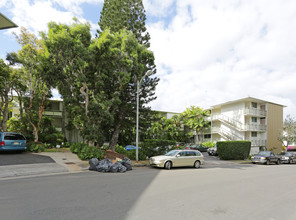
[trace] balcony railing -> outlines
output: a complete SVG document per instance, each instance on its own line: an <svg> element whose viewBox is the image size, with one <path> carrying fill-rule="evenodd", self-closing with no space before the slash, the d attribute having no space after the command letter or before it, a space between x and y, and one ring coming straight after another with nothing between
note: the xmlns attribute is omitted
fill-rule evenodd
<svg viewBox="0 0 296 220"><path fill-rule="evenodd" d="M259 109L253 108L245 108L244 110L244 114L246 115L261 116L265 116L267 115L267 111Z"/></svg>
<svg viewBox="0 0 296 220"><path fill-rule="evenodd" d="M251 141L251 146L259 146L257 147L262 146L266 146L267 140L248 140Z"/></svg>
<svg viewBox="0 0 296 220"><path fill-rule="evenodd" d="M246 124L245 126L245 130L250 131L266 131L266 125L258 124Z"/></svg>

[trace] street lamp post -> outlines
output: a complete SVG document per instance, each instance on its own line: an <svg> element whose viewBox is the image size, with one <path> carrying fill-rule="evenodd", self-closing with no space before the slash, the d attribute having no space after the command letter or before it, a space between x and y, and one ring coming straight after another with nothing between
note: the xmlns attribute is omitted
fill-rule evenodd
<svg viewBox="0 0 296 220"><path fill-rule="evenodd" d="M136 118L136 161L137 163L139 159L138 156L138 150L139 134L139 92L142 81L145 76L147 76L151 75L152 71L150 70L141 78L140 82L138 79L137 82L137 95L136 99L137 103Z"/></svg>

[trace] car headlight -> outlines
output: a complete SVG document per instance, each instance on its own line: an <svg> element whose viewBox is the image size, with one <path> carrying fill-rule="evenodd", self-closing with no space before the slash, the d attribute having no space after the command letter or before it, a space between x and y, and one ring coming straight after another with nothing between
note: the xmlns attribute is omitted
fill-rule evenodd
<svg viewBox="0 0 296 220"><path fill-rule="evenodd" d="M260 158L265 160L267 158L264 157Z"/></svg>
<svg viewBox="0 0 296 220"><path fill-rule="evenodd" d="M254 159L254 156L252 156L251 159Z"/></svg>

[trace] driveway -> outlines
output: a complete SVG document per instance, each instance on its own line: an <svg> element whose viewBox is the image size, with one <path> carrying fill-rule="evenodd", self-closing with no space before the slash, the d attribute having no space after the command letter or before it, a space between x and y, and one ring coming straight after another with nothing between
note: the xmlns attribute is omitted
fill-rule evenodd
<svg viewBox="0 0 296 220"><path fill-rule="evenodd" d="M38 155L30 153L25 152L21 153L15 152L0 152L0 166L16 165L25 164L30 164L49 163L55 163L55 162L52 158L48 156Z"/></svg>

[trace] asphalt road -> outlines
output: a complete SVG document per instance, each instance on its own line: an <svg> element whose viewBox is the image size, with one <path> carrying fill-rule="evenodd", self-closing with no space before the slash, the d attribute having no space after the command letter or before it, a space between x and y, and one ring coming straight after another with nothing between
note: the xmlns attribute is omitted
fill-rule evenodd
<svg viewBox="0 0 296 220"><path fill-rule="evenodd" d="M171 219L189 220L204 219L236 219L256 219L265 220L277 219L294 220L296 215L296 191L295 187L296 179L296 165L267 165L239 164L227 162L219 166L213 157L212 160L199 169L187 168L179 168L168 170L149 168L136 168L132 171L121 174L90 172L71 174L16 179L0 180L0 219L17 220L69 219L73 220L90 219L114 220L121 219L132 220Z"/></svg>
<svg viewBox="0 0 296 220"><path fill-rule="evenodd" d="M51 158L47 156L33 154L31 153L25 152L19 153L21 152L0 152L0 166L14 165L27 164L49 163L55 163L55 161Z"/></svg>

